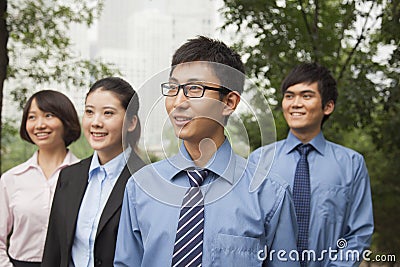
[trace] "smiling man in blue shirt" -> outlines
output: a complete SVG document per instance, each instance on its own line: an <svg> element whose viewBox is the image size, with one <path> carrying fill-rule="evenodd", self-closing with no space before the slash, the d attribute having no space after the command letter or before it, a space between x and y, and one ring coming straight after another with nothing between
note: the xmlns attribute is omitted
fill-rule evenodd
<svg viewBox="0 0 400 267"><path fill-rule="evenodd" d="M290 130L286 139L260 148L250 155L250 161L258 165L263 169L277 174L288 182L293 190L293 197L296 207L295 173L300 157L298 147L307 144L311 145L308 155L310 202L302 206L296 213L299 218L303 218L305 211L300 209L307 206L310 212L308 227L308 237L305 242L306 249L305 258L311 257L302 263L302 266L315 267L326 266L333 267L358 266L362 258L362 252L369 246L373 229L373 218L369 176L362 155L352 150L326 140L323 135L321 129L323 123L333 111L338 94L335 80L326 68L314 63L303 63L292 70L282 83L282 91L283 95L282 106L283 113ZM300 188L300 194L304 193L307 188ZM271 158L274 158L271 169Z"/></svg>
<svg viewBox="0 0 400 267"><path fill-rule="evenodd" d="M250 185L255 175L263 175L254 172L255 166L250 166L246 160L234 153L229 142L224 134L224 127L230 114L234 111L239 103L244 81L244 67L239 55L221 42L200 36L185 43L174 53L169 80L161 85L162 92L165 97L165 106L177 137L183 141L178 154L142 169L129 180L126 188L118 234L114 266L264 266L298 266L298 262L289 262L284 254L270 260L266 256L265 252L282 250L286 252L296 249L296 224L293 206L287 184L274 177L266 177L261 185L251 192Z"/></svg>

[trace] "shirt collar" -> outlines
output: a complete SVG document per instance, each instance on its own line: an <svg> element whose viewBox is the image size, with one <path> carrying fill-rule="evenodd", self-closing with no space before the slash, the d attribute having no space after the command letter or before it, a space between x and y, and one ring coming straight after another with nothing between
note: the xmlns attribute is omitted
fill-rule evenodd
<svg viewBox="0 0 400 267"><path fill-rule="evenodd" d="M28 159L28 160L21 164L16 167L13 172L16 175L21 174L25 172L31 168L39 168L38 161L38 151L35 151L31 158Z"/></svg>
<svg viewBox="0 0 400 267"><path fill-rule="evenodd" d="M313 138L309 143L313 146L316 151L322 155L324 154L326 144L326 140L323 135L322 130L318 135ZM289 133L286 139L285 144L285 150L286 154L288 154L292 152L297 146L302 144L302 142L294 135L289 131Z"/></svg>
<svg viewBox="0 0 400 267"><path fill-rule="evenodd" d="M132 150L130 146L127 147L129 148L127 148L117 156L102 166L99 161L97 151L94 151L89 169L88 181L90 181L94 175L97 171L104 170L106 174L106 178L108 178L112 180L117 179L125 166L130 155Z"/></svg>
<svg viewBox="0 0 400 267"><path fill-rule="evenodd" d="M79 160L71 151L67 150L67 153L63 161L58 168L63 168L75 163L79 161Z"/></svg>
<svg viewBox="0 0 400 267"><path fill-rule="evenodd" d="M31 158L30 158L25 162L21 164L15 168L13 173L16 175L21 174L25 172L31 168L38 168L39 170L40 166L38 164L38 151L35 151ZM79 161L80 160L68 150L68 151L63 161L58 167L58 169L63 168Z"/></svg>
<svg viewBox="0 0 400 267"><path fill-rule="evenodd" d="M227 181L232 184L235 182L234 179L235 166L236 162L233 151L229 142L226 138L223 143L209 161L204 168L214 173ZM166 170L167 179L171 180L180 172L187 169L192 168L198 168L194 163L185 147L184 143L182 143L178 153L169 159L167 159L173 167Z"/></svg>

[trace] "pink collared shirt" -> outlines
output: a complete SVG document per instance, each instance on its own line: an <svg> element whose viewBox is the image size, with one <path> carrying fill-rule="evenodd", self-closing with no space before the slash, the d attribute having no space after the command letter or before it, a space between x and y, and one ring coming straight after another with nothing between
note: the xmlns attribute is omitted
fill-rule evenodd
<svg viewBox="0 0 400 267"><path fill-rule="evenodd" d="M5 267L13 267L7 254L7 237L12 230L8 252L11 258L21 261L36 262L41 262L43 253L50 211L56 185L60 170L80 160L69 151L61 164L51 176L47 180L37 161L38 152L35 152L33 156L28 160L4 173L0 179L0 266Z"/></svg>

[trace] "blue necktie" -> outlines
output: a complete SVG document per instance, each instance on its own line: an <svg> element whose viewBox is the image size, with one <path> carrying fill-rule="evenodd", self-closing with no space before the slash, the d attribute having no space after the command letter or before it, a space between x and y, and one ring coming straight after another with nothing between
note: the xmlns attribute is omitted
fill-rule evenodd
<svg viewBox="0 0 400 267"><path fill-rule="evenodd" d="M200 187L204 180L208 174L207 170L191 170L187 172L186 170L189 180L191 186L186 193L182 203L175 241L171 267L172 266L201 266L202 261L203 243L204 217L204 199Z"/></svg>
<svg viewBox="0 0 400 267"><path fill-rule="evenodd" d="M310 208L310 200L311 196L310 181L309 167L307 159L307 154L314 148L309 144L305 144L307 145L302 145L296 148L299 152L301 156L297 164L294 181L293 190L293 200L295 208L298 225L298 239L297 244L300 257L301 261L300 260L301 267L307 266L307 261L301 257L303 251L308 249L308 234L309 230Z"/></svg>

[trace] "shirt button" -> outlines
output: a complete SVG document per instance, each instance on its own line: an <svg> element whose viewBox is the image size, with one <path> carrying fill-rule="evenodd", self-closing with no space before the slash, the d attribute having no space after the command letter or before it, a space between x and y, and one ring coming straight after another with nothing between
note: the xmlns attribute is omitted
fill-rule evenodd
<svg viewBox="0 0 400 267"><path fill-rule="evenodd" d="M95 264L96 266L100 266L102 263L102 261L100 259L96 258L95 259Z"/></svg>

